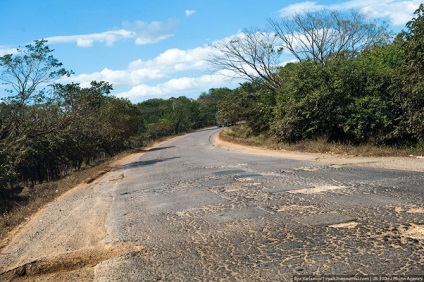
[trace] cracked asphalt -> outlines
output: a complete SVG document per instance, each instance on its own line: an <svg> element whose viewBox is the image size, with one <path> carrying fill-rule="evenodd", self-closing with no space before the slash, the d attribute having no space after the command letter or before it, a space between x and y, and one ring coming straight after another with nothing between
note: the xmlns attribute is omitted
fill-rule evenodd
<svg viewBox="0 0 424 282"><path fill-rule="evenodd" d="M360 167L337 167L309 162L242 154L215 147L211 141L219 130L212 129L198 132L175 139L151 150L135 162L121 168L124 176L114 191L114 203L109 214L107 241L130 241L145 248L144 253L132 253L105 261L96 266L96 278L100 281L210 281L289 281L295 275L424 275L424 173Z"/></svg>
<svg viewBox="0 0 424 282"><path fill-rule="evenodd" d="M286 159L278 157L243 154L214 146L213 141L220 129L208 129L172 139L154 148L114 170L108 180L102 182L109 200L107 215L100 223L106 228L99 244L106 246L125 243L125 250L109 256L103 256L91 265L86 264L95 274L86 276L95 281L292 281L294 275L411 275L424 276L424 173L353 166L338 166L310 161Z"/></svg>

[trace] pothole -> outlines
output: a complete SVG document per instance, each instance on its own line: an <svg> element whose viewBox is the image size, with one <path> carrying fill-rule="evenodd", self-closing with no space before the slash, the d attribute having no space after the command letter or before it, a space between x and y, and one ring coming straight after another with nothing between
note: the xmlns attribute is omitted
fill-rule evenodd
<svg viewBox="0 0 424 282"><path fill-rule="evenodd" d="M297 194L315 194L330 191L344 189L349 187L345 186L338 186L324 185L322 186L317 186L319 187L300 189L287 191L288 193Z"/></svg>
<svg viewBox="0 0 424 282"><path fill-rule="evenodd" d="M48 257L36 260L17 267L2 273L0 273L0 281L9 281L15 278L25 276L31 276L61 272L67 272L88 267L93 267L100 262L107 260L113 257L129 253L142 251L143 247L139 246L135 246L131 243L123 242L118 243L113 243L84 249L73 252L65 253L56 256Z"/></svg>

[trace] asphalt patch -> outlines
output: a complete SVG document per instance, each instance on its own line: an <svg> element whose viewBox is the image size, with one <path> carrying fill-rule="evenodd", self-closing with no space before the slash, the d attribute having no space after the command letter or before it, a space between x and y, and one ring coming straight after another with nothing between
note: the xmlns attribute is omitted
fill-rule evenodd
<svg viewBox="0 0 424 282"><path fill-rule="evenodd" d="M334 212L330 213L328 213L312 215L303 217L299 219L299 223L300 222L307 225L316 226L326 226L344 223L354 221L356 220L356 218L346 215Z"/></svg>
<svg viewBox="0 0 424 282"><path fill-rule="evenodd" d="M247 207L245 208L228 210L223 212L208 215L204 217L205 220L212 223L217 223L217 224L236 221L239 220L257 217L266 215L269 214L265 211L256 207Z"/></svg>

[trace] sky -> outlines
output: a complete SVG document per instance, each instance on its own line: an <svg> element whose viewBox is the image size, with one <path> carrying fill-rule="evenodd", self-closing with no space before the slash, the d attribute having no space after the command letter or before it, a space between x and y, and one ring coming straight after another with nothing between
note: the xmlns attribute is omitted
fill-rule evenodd
<svg viewBox="0 0 424 282"><path fill-rule="evenodd" d="M135 103L154 98L164 98L184 96L195 99L201 94L212 88L227 87L236 88L242 81L238 79L232 79L215 70L207 61L213 52L212 44L238 34L244 29L265 27L268 19L276 19L296 13L307 11L316 11L324 8L339 10L355 9L373 19L386 20L394 32L399 32L412 17L422 0L366 0L328 1L226 0L56 0L0 0L0 56L15 52L16 48L24 46L38 39L47 39L49 48L54 49L54 56L62 62L65 68L74 72L70 78L64 79L62 83L75 82L87 87L92 80L111 82L114 89L111 94L117 97L126 98ZM5 95L4 88L0 88L0 98Z"/></svg>

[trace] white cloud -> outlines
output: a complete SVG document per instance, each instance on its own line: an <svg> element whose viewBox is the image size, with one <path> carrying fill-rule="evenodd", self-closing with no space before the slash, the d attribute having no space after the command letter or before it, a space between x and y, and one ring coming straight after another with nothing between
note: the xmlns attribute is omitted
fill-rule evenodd
<svg viewBox="0 0 424 282"><path fill-rule="evenodd" d="M157 79L164 77L164 74L160 74L160 70L154 69L146 69L124 70L112 70L105 68L101 71L88 74L81 74L63 78L62 81L64 83L75 82L80 83L82 87L88 87L93 80L100 81L106 81L111 83L114 85L125 85L129 86L138 84L145 81Z"/></svg>
<svg viewBox="0 0 424 282"><path fill-rule="evenodd" d="M308 12L312 12L320 10L324 8L325 8L325 6L316 4L315 2L305 1L306 2L295 3L297 4L292 4L278 11L279 15L283 17L285 16L289 16L293 15L297 13Z"/></svg>
<svg viewBox="0 0 424 282"><path fill-rule="evenodd" d="M135 38L135 43L138 45L149 44L158 42L173 36L176 31L177 21L173 20L168 20L170 21L164 22L155 21L150 23L142 21L137 21L133 23L127 22L123 22L123 27L130 31L134 32Z"/></svg>
<svg viewBox="0 0 424 282"><path fill-rule="evenodd" d="M211 74L209 75L205 75L198 77L189 77L175 78L165 82L151 86L144 84L138 85L132 88L128 91L119 93L116 96L129 99L134 102L138 102L150 98L159 98L157 97L167 98L173 96L177 97L183 95L188 96L193 95L197 95L212 88L222 87L223 85L227 85L232 82L229 78L219 74Z"/></svg>
<svg viewBox="0 0 424 282"><path fill-rule="evenodd" d="M0 56L3 56L9 54L15 54L17 53L17 49L15 48L8 48L1 46L0 47Z"/></svg>
<svg viewBox="0 0 424 282"><path fill-rule="evenodd" d="M112 30L98 33L63 36L56 36L45 38L50 43L71 43L75 42L79 47L91 47L95 43L103 43L109 46L113 45L116 42L122 40L134 40L135 44L139 45L155 43L166 39L174 35L176 30L177 22L170 19L168 22L161 22L155 21L150 23L142 21L130 22L123 22L123 29Z"/></svg>
<svg viewBox="0 0 424 282"><path fill-rule="evenodd" d="M104 43L109 46L113 45L116 41L133 38L135 36L133 32L122 29L121 30L105 31L107 32L89 34L85 35L58 36L51 37L45 38L48 42L53 44L58 43L70 43L74 42L80 47L91 47L95 42Z"/></svg>
<svg viewBox="0 0 424 282"><path fill-rule="evenodd" d="M185 12L186 16L190 16L196 13L196 11L194 10L186 10Z"/></svg>
<svg viewBox="0 0 424 282"><path fill-rule="evenodd" d="M211 69L206 59L215 51L212 47L206 46L187 50L174 49L170 49L164 52L152 60L144 61L139 59L128 64L128 68L124 70L113 70L106 68L101 71L88 74L84 74L74 75L68 78L64 78L62 82L76 82L85 87L89 85L92 80L103 81L107 81L118 86L133 86L150 81L159 79L163 79L176 73L188 71L199 71Z"/></svg>
<svg viewBox="0 0 424 282"><path fill-rule="evenodd" d="M307 1L287 6L279 11L279 16L287 16L308 11L317 11L324 8L334 10L341 10L356 9L372 18L389 18L392 24L396 26L404 26L412 17L413 12L418 8L421 3L421 0L350 0L345 2L329 5L320 5L315 2Z"/></svg>
<svg viewBox="0 0 424 282"><path fill-rule="evenodd" d="M154 59L148 61L144 61L140 59L134 61L129 64L129 69L150 68L155 67L167 72L173 72L187 70L192 70L207 69L209 66L206 60L215 51L212 47L207 46L186 50L176 49L176 48L167 50Z"/></svg>

